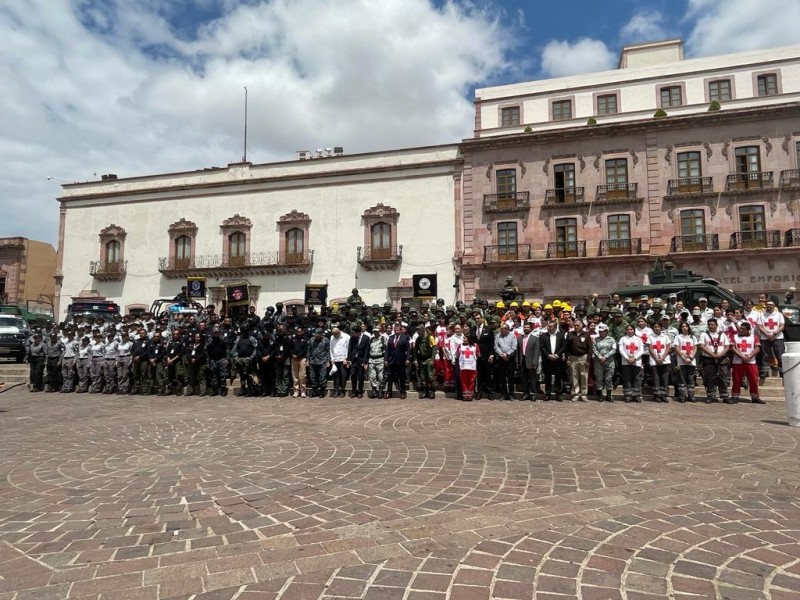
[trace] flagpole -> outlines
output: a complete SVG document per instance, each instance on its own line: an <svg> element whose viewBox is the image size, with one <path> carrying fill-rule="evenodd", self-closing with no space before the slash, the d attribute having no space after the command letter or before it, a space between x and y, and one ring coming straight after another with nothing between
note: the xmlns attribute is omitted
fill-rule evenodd
<svg viewBox="0 0 800 600"><path fill-rule="evenodd" d="M242 162L247 162L247 129L248 121L247 123L248 115L248 90L246 86L244 88L245 93L244 114L244 140L243 157Z"/></svg>

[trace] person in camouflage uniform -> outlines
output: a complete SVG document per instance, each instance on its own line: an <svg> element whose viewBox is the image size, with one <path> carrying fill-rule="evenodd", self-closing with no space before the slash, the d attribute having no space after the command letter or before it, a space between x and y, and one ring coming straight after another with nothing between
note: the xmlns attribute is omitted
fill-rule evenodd
<svg viewBox="0 0 800 600"><path fill-rule="evenodd" d="M434 399L436 387L434 373L434 358L438 347L434 332L435 327L430 323L426 328L423 324L419 326L419 333L413 351L413 356L418 375L419 386L418 390L421 398L427 398Z"/></svg>

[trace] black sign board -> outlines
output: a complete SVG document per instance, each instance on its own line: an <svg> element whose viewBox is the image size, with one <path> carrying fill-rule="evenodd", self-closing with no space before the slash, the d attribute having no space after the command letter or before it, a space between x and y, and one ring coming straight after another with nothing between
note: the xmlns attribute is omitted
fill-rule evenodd
<svg viewBox="0 0 800 600"><path fill-rule="evenodd" d="M239 306L249 304L249 294L247 282L242 282L240 283L228 283L226 286L226 298L228 306Z"/></svg>
<svg viewBox="0 0 800 600"><path fill-rule="evenodd" d="M327 300L328 284L307 284L305 287L305 294L304 303L307 305L316 305L327 306Z"/></svg>
<svg viewBox="0 0 800 600"><path fill-rule="evenodd" d="M187 280L188 298L206 298L206 279L202 277L189 277Z"/></svg>
<svg viewBox="0 0 800 600"><path fill-rule="evenodd" d="M437 297L437 274L419 274L417 275L413 275L413 297Z"/></svg>

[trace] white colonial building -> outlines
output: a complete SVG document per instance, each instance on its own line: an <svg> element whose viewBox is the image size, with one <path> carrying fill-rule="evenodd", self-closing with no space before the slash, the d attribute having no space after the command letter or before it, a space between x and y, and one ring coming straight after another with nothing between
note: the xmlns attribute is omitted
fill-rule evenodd
<svg viewBox="0 0 800 600"><path fill-rule="evenodd" d="M238 163L221 168L129 178L107 175L100 181L64 185L60 200L58 314L63 315L73 297L103 297L118 303L124 311L146 309L155 298L174 296L190 276L207 277L208 303L223 304L225 282L247 281L252 302L260 312L273 303L303 304L305 284L328 284L328 302L346 298L355 286L368 304L410 299L412 274L438 274L440 295L453 298L453 257L456 223L455 208L460 192L461 163L457 144L354 155L329 156L267 164Z"/></svg>

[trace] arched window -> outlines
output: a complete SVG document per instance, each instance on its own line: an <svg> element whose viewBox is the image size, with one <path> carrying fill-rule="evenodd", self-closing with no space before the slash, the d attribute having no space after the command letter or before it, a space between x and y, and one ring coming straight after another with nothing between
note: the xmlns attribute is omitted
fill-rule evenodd
<svg viewBox="0 0 800 600"><path fill-rule="evenodd" d="M118 265L121 261L121 245L120 241L116 240L112 240L106 243L106 263L110 265L114 264Z"/></svg>
<svg viewBox="0 0 800 600"><path fill-rule="evenodd" d="M286 262L291 263L302 262L304 251L304 233L302 229L294 227L286 231Z"/></svg>
<svg viewBox="0 0 800 600"><path fill-rule="evenodd" d="M371 225L370 237L371 241L370 254L370 258L375 259L383 259L391 257L392 248L391 245L391 224L384 222L379 222Z"/></svg>
<svg viewBox="0 0 800 600"><path fill-rule="evenodd" d="M194 253L196 248L194 243L196 239L198 229L196 224L183 218L169 226L168 231L170 240L169 255L165 261L165 265L169 269L186 269L194 266Z"/></svg>

